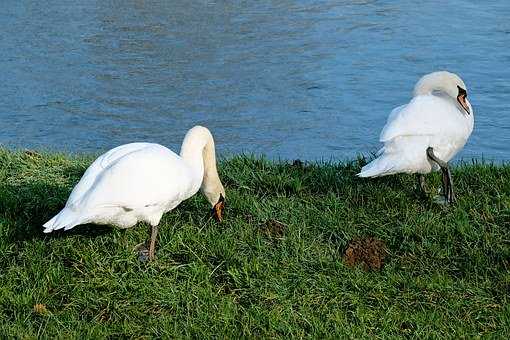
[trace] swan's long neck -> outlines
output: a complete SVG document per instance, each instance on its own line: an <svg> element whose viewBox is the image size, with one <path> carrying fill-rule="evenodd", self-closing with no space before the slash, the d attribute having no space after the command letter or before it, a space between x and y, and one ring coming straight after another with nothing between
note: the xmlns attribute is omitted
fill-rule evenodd
<svg viewBox="0 0 510 340"><path fill-rule="evenodd" d="M183 141L181 148L180 156L193 170L197 176L201 180L204 176L204 162L203 153L206 142L201 138L196 138L199 136L193 135L188 133Z"/></svg>
<svg viewBox="0 0 510 340"><path fill-rule="evenodd" d="M192 167L201 182L200 187L213 206L216 203L221 192L224 197L224 190L218 175L216 164L215 146L213 138L210 132L205 128L199 126L191 129L186 135L182 145L180 154L182 159Z"/></svg>

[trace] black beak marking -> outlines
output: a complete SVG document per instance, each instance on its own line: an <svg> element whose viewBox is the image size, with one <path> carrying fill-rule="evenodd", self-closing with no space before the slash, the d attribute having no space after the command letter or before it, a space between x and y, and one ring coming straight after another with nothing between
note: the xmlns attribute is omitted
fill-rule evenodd
<svg viewBox="0 0 510 340"><path fill-rule="evenodd" d="M470 111L469 108L466 103L467 93L467 91L459 86L457 86L458 90L458 93L457 100L460 105L465 111L468 115L470 115Z"/></svg>

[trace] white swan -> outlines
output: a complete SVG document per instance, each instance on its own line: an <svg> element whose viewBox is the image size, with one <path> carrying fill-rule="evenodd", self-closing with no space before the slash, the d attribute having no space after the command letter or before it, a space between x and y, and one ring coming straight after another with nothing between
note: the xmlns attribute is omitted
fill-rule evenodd
<svg viewBox="0 0 510 340"><path fill-rule="evenodd" d="M113 225L122 228L130 228L140 221L145 221L151 225L151 240L149 248L149 259L153 259L158 225L163 214L173 209L183 201L191 197L200 189L212 206L216 217L221 221L224 205L225 191L217 173L214 140L207 127L196 126L187 132L182 144L180 156L162 145L150 143L131 143L114 148L95 160L72 191L63 210L44 225L44 232L48 233L60 229L68 230L77 225L90 223Z"/></svg>
<svg viewBox="0 0 510 340"><path fill-rule="evenodd" d="M467 89L463 81L455 74L444 71L439 71L423 76L415 86L412 100L408 104L395 108L390 114L386 124L381 133L379 140L385 144L379 151L376 159L362 168L358 176L363 177L376 177L399 173L420 173L420 186L424 190L424 179L423 175L439 168L443 171L443 189L446 201L452 203L455 199L452 181L448 163L463 147L472 132L474 124L473 110L467 98Z"/></svg>

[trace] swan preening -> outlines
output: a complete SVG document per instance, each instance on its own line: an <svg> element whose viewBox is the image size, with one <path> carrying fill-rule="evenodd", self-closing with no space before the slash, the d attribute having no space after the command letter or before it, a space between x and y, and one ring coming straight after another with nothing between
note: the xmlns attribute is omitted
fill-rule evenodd
<svg viewBox="0 0 510 340"><path fill-rule="evenodd" d="M377 158L362 168L358 176L363 177L375 177L401 173L416 173L420 175L420 187L424 189L424 175L434 170L441 169L443 176L443 190L447 203L455 201L452 179L448 163L464 146L472 131L474 123L473 110L467 98L467 88L461 78L455 74L444 71L430 73L422 77L415 86L412 99L408 104L395 108L389 116L387 122L380 135L380 140L384 145L377 154Z"/></svg>
<svg viewBox="0 0 510 340"><path fill-rule="evenodd" d="M113 225L122 228L130 228L140 221L151 224L151 235L148 253L150 259L154 259L155 245L159 223L164 213L173 209L182 202L201 190L213 208L214 215L221 221L224 206L225 192L217 171L214 141L209 129L197 125L186 133L179 156L162 145L150 143L131 143L114 148L95 160L72 191L64 208L54 217L44 225L44 232L48 233L60 229L69 230L77 225L90 223Z"/></svg>

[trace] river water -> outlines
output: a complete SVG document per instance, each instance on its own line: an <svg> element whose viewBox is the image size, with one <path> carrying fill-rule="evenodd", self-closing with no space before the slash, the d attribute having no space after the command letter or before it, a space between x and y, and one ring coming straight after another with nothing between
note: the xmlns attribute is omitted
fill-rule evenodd
<svg viewBox="0 0 510 340"><path fill-rule="evenodd" d="M347 159L378 150L378 135L391 109L408 101L414 84L421 75L436 70L445 69L458 73L466 82L476 118L475 131L459 158L504 161L510 157L510 1L292 1L70 0L2 0L0 11L0 143L6 146L75 152L100 152L120 144L135 141L154 141L177 150L187 129L197 124L205 125L213 131L220 154L226 156L243 152L287 159Z"/></svg>

